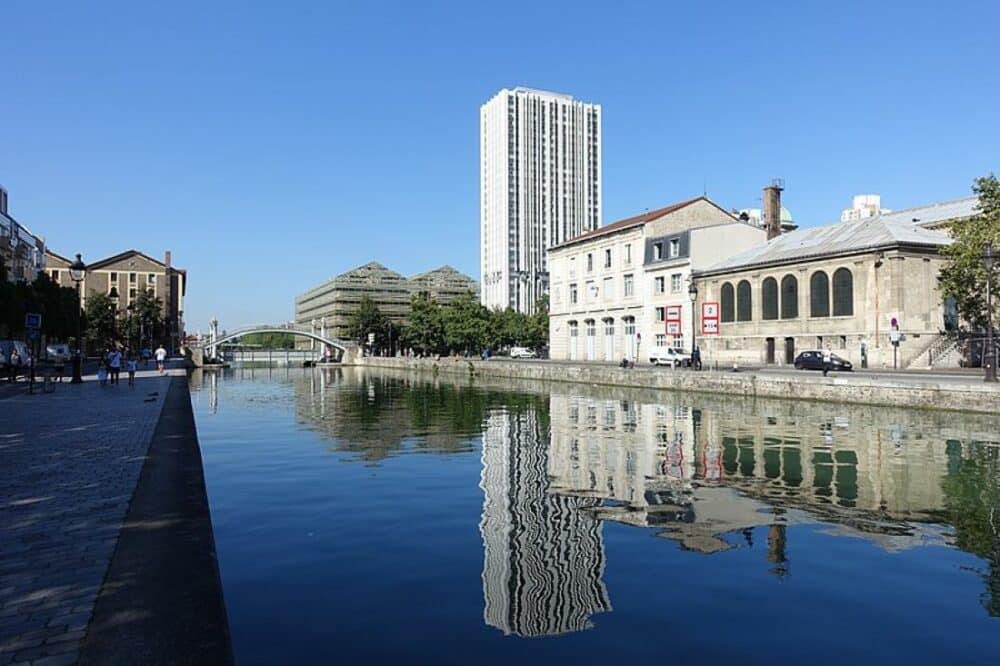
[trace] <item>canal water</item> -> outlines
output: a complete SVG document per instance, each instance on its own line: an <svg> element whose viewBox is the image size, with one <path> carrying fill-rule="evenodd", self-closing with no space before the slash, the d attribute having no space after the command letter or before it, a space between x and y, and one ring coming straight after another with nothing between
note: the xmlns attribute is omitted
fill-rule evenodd
<svg viewBox="0 0 1000 666"><path fill-rule="evenodd" d="M236 657L242 664L373 663L534 663L562 659L575 664L668 661L771 663L998 663L1000 643L1000 418L789 401L767 401L559 384L448 380L397 372L345 368L314 370L245 368L192 376L192 391L223 586Z"/></svg>

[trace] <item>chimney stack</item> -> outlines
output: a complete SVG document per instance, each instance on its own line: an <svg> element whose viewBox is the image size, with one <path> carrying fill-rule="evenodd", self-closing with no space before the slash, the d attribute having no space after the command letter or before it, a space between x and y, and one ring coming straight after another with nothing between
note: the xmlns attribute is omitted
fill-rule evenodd
<svg viewBox="0 0 1000 666"><path fill-rule="evenodd" d="M767 232L767 240L771 240L781 234L781 193L783 190L783 181L780 179L774 179L771 185L764 187L763 192L763 218L764 226Z"/></svg>
<svg viewBox="0 0 1000 666"><path fill-rule="evenodd" d="M164 257L164 263L167 269L171 269L171 264L172 256L170 250L166 250Z"/></svg>

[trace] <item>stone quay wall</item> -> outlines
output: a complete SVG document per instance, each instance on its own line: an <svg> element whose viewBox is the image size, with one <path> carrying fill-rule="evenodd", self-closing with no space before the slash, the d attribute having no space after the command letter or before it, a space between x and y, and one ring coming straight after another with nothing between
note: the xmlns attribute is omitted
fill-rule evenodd
<svg viewBox="0 0 1000 666"><path fill-rule="evenodd" d="M987 413L1000 413L1000 387L983 384L970 377L925 378L902 375L895 377L837 374L824 377L819 372L805 372L795 375L770 375L765 373L709 371L694 372L682 369L639 367L628 369L603 364L535 361L482 360L462 358L421 359L405 358L365 357L358 359L358 365L399 369L453 376L540 380L597 385L734 395L749 398L761 397Z"/></svg>

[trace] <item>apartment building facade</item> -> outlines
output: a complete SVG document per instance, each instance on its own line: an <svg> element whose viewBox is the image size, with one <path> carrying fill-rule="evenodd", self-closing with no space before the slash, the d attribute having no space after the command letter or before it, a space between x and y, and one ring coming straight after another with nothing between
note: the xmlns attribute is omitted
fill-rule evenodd
<svg viewBox="0 0 1000 666"><path fill-rule="evenodd" d="M624 358L640 361L652 348L672 346L689 349L693 307L689 293L691 270L714 264L727 257L764 242L767 230L744 222L703 196L612 223L549 250L551 276L549 352L553 359L617 362Z"/></svg>
<svg viewBox="0 0 1000 666"><path fill-rule="evenodd" d="M546 250L600 226L602 177L601 170L602 149L601 106L582 102L567 95L525 88L503 89L480 108L481 181L480 220L481 232L481 303L492 309L512 308L520 312L532 314L539 299L548 293L549 279Z"/></svg>
<svg viewBox="0 0 1000 666"><path fill-rule="evenodd" d="M161 301L166 334L163 342L170 351L178 349L185 334L184 313L184 302L187 284L187 270L172 266L172 252L165 251L163 262L139 251L133 249L87 264L81 289L81 300L85 309L89 296L98 293L109 295L116 294L119 317L124 317L128 307L145 291L149 291ZM77 285L70 276L69 267L74 261L48 250L46 256L46 270L52 280L60 286L73 288Z"/></svg>
<svg viewBox="0 0 1000 666"><path fill-rule="evenodd" d="M9 199L7 190L0 186L0 258L9 281L16 282L32 282L45 267L45 243L43 238L34 234L11 216L8 209Z"/></svg>

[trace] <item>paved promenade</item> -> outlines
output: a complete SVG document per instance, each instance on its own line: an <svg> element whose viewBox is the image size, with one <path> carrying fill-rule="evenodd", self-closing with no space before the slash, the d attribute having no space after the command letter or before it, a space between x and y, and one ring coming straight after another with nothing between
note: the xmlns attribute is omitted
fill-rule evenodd
<svg viewBox="0 0 1000 666"><path fill-rule="evenodd" d="M124 372L120 385L100 387L92 376L81 385L57 384L55 392L28 395L24 388L5 387L0 397L0 618L0 664L75 664L117 542L172 378L158 376L154 371L140 371L134 388L128 387Z"/></svg>

